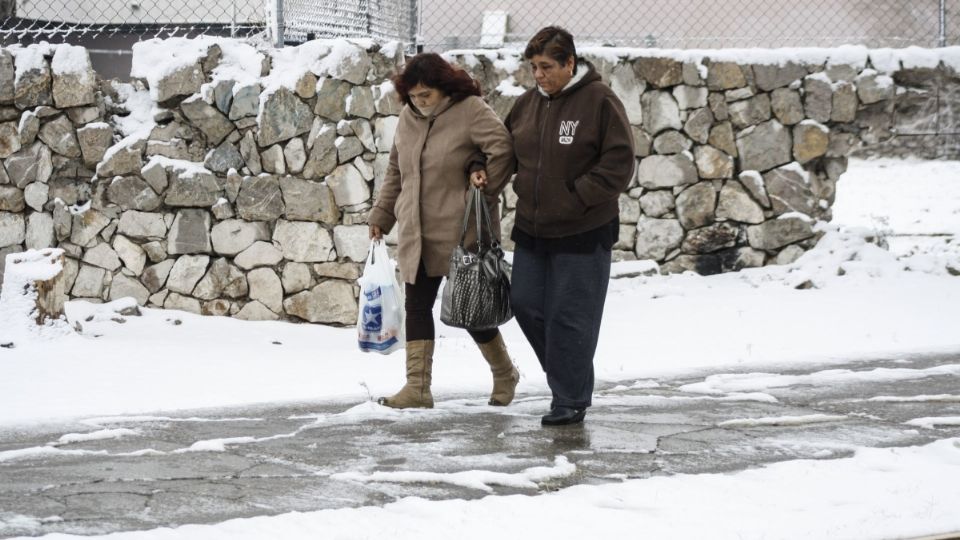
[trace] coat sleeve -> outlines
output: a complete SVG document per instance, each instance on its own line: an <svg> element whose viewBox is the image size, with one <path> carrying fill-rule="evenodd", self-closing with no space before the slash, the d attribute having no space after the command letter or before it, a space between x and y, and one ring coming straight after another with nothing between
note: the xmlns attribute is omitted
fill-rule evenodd
<svg viewBox="0 0 960 540"><path fill-rule="evenodd" d="M371 211L368 218L369 224L379 226L386 235L391 231L396 222L395 208L396 202L401 190L401 181L398 163L398 154L395 142L391 149L388 166L374 206Z"/></svg>
<svg viewBox="0 0 960 540"><path fill-rule="evenodd" d="M606 95L601 105L600 116L601 134L599 158L596 164L583 175L574 180L574 189L586 206L594 206L617 199L628 186L633 176L635 167L632 133L623 105L612 92Z"/></svg>
<svg viewBox="0 0 960 540"><path fill-rule="evenodd" d="M505 187L514 169L514 156L512 138L503 123L492 109L479 98L475 98L476 113L470 129L470 136L472 142L482 154L488 181L484 191L488 199L496 199ZM471 162L475 165L482 162L477 157L471 157Z"/></svg>

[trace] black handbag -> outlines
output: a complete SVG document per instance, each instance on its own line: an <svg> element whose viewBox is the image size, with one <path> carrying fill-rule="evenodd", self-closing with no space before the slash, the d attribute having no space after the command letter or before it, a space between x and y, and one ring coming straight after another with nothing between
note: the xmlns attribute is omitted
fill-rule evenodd
<svg viewBox="0 0 960 540"><path fill-rule="evenodd" d="M447 279L443 289L441 305L441 320L445 325L472 330L484 330L496 328L514 317L510 305L510 266L504 259L504 254L493 232L489 209L479 189L471 186L471 195L467 203L460 240L451 257ZM476 214L477 236L476 251L471 252L464 245L471 210ZM484 232L489 240L484 242Z"/></svg>

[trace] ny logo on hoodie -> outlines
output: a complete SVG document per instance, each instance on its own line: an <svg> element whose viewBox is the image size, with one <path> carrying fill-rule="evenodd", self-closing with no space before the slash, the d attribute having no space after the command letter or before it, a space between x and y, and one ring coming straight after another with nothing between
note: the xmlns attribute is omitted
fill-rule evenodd
<svg viewBox="0 0 960 540"><path fill-rule="evenodd" d="M559 143L561 144L568 145L573 143L575 132L580 121L561 121L559 132Z"/></svg>

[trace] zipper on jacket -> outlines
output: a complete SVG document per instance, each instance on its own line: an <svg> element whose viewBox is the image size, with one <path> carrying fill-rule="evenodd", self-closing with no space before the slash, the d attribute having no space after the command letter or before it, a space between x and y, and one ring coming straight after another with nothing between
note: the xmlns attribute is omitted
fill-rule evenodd
<svg viewBox="0 0 960 540"><path fill-rule="evenodd" d="M537 228L539 208L540 180L542 168L542 160L544 151L543 138L549 114L549 110L552 102L552 98L547 98L547 103L546 107L547 111L541 126L541 131L540 135L538 161L537 174L535 182L535 202L533 226L534 230L534 236L537 236Z"/></svg>

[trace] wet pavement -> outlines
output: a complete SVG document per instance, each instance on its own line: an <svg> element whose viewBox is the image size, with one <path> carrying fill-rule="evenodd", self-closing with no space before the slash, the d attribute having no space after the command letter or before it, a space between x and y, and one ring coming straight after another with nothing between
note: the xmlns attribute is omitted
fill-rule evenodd
<svg viewBox="0 0 960 540"><path fill-rule="evenodd" d="M214 523L234 518L367 505L381 505L410 495L429 499L478 498L493 494L534 494L584 483L592 484L683 473L732 472L783 460L840 458L852 455L856 447L911 446L960 435L960 426L938 425L934 419L906 424L919 418L960 417L960 357L951 355L812 366L805 370L766 368L771 377L705 373L678 378L632 381L600 387L584 425L542 429L539 423L550 396L521 395L510 408L488 407L485 396L436 395L437 409L396 412L371 404L324 404L195 411L148 417L105 417L69 424L0 432L0 538L56 532L91 534L198 523ZM111 429L118 438L84 441L81 435ZM545 468L558 474L531 474Z"/></svg>

